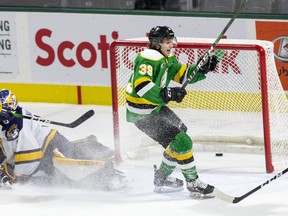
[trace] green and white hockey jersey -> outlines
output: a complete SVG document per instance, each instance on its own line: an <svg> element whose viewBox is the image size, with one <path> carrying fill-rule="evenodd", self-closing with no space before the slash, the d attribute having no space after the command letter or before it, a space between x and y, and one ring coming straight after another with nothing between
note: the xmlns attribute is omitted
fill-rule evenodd
<svg viewBox="0 0 288 216"><path fill-rule="evenodd" d="M191 65L187 70L188 65L179 63L175 56L171 55L167 58L156 50L150 49L146 49L139 54L135 60L134 65L134 71L129 80L126 90L126 117L127 121L133 123L141 119L149 117L157 113L165 104L160 93L161 89L168 86L171 80L181 84L185 82L195 68L195 65ZM205 74L200 72L196 74L190 83L194 83L201 80L205 79Z"/></svg>

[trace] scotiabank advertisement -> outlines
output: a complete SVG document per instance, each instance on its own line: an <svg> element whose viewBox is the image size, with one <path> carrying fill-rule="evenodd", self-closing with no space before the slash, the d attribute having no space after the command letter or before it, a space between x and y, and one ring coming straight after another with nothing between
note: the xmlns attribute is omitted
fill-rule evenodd
<svg viewBox="0 0 288 216"><path fill-rule="evenodd" d="M116 40L145 37L151 28L158 25L169 25L178 37L205 39L210 38L213 42L217 38L229 21L229 18L182 17L131 15L60 13L36 12L0 12L0 74L1 82L48 84L61 84L103 86L111 86L110 69L110 44ZM288 22L264 21L259 21L251 19L236 19L224 35L229 39L262 39L272 41L275 46L274 53L278 72L284 87L288 91L288 53L287 49L288 35L287 36Z"/></svg>
<svg viewBox="0 0 288 216"><path fill-rule="evenodd" d="M256 35L257 39L264 40L268 40L273 42L274 46L274 54L276 67L283 87L287 92L288 88L288 22L266 21L256 21Z"/></svg>
<svg viewBox="0 0 288 216"><path fill-rule="evenodd" d="M109 48L112 41L133 38L145 37L152 27L159 25L168 25L173 29L177 37L206 38L211 38L215 40L229 21L227 18L220 19L210 18L154 16L129 15L60 13L36 12L0 12L0 70L1 82L48 84L62 84L98 86L111 86L110 69L110 57ZM226 34L227 38L235 38L244 39L256 34L246 26L254 26L254 20L239 20L235 21Z"/></svg>
<svg viewBox="0 0 288 216"><path fill-rule="evenodd" d="M99 17L88 15L66 14L62 15L58 14L30 14L28 20L29 24L29 41L35 42L29 46L33 49L32 53L32 75L34 80L43 81L50 83L60 83L98 85L107 85L110 83L109 56L109 49L111 42L120 38L120 31L121 29L109 22L106 22ZM35 22L40 17L45 22Z"/></svg>
<svg viewBox="0 0 288 216"><path fill-rule="evenodd" d="M17 77L19 71L17 61L18 63L18 53L16 27L15 22L16 24L16 18L15 14L6 14L4 20L1 16L0 21L0 79L3 79L2 80L7 78L14 79Z"/></svg>

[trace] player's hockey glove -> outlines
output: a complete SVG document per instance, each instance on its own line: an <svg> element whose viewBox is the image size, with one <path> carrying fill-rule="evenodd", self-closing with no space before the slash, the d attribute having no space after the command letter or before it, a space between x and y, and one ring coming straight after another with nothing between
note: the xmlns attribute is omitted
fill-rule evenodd
<svg viewBox="0 0 288 216"><path fill-rule="evenodd" d="M216 56L215 55L211 56L210 58L210 55L204 64L200 67L200 71L205 74L206 74L211 71L214 71L216 67L218 62L219 62ZM202 61L202 56L198 61L197 63L201 61Z"/></svg>
<svg viewBox="0 0 288 216"><path fill-rule="evenodd" d="M6 106L2 106L2 104L0 104L0 123L3 122L4 124L8 124L10 120L11 121L13 118L13 117L11 113L12 111L10 110L12 109Z"/></svg>
<svg viewBox="0 0 288 216"><path fill-rule="evenodd" d="M187 93L186 90L179 87L171 87L173 88L168 87L164 87L161 91L161 95L166 105L169 101L175 101L179 103L182 102L183 99Z"/></svg>

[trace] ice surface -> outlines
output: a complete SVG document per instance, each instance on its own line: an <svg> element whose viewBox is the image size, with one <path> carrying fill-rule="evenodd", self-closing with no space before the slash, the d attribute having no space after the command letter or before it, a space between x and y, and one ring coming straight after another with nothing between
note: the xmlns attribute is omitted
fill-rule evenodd
<svg viewBox="0 0 288 216"><path fill-rule="evenodd" d="M127 160L119 164L117 168L124 172L129 180L128 188L117 191L101 191L64 187L55 187L37 184L14 184L12 190L0 190L0 215L43 216L61 215L74 216L116 215L135 216L159 215L172 216L178 215L187 216L191 215L198 216L232 216L253 216L257 215L268 216L284 216L288 215L287 186L288 174L281 177L237 204L230 204L217 199L201 200L190 199L186 190L170 194L154 194L153 189L153 164L159 164L161 156L154 155L140 160ZM199 174L202 180L216 186L224 192L234 196L240 196L269 179L277 173L265 174L263 166L265 157L258 155L224 153L223 157L216 157L214 153L195 152L195 158ZM58 104L21 103L22 106L43 117L51 120L67 122L71 122L90 109L94 109L96 114L86 122L74 129L54 126L70 140L80 139L92 134L96 135L99 141L108 146L113 147L112 108L103 106L86 106ZM182 178L180 171L176 169L174 175Z"/></svg>

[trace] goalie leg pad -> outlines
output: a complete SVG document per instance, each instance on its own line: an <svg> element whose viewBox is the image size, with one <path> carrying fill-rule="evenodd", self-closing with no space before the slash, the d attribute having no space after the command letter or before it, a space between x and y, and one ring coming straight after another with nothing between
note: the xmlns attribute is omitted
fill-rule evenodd
<svg viewBox="0 0 288 216"><path fill-rule="evenodd" d="M53 157L53 161L54 167L67 177L72 180L74 181L78 181L93 173L94 173L101 169L105 166L105 162L104 161L88 160L84 160L67 158L57 157Z"/></svg>
<svg viewBox="0 0 288 216"><path fill-rule="evenodd" d="M74 184L76 186L83 188L95 189L114 190L118 190L122 188L127 186L128 181L124 174L120 171L114 168L113 160L102 161L98 160L88 160L74 159L68 158L54 157L53 160L54 165L58 172L60 172L59 176L63 175L71 181L70 183Z"/></svg>
<svg viewBox="0 0 288 216"><path fill-rule="evenodd" d="M112 191L119 190L127 186L128 184L128 180L125 176L121 171L115 169L113 174L107 185L107 189Z"/></svg>
<svg viewBox="0 0 288 216"><path fill-rule="evenodd" d="M107 160L112 158L116 155L115 154L114 150L113 150L108 147L107 147L100 143L94 135L91 135L87 137L86 138L74 141L72 141L72 143L74 150L79 155L75 155L75 157L83 159L100 160Z"/></svg>

